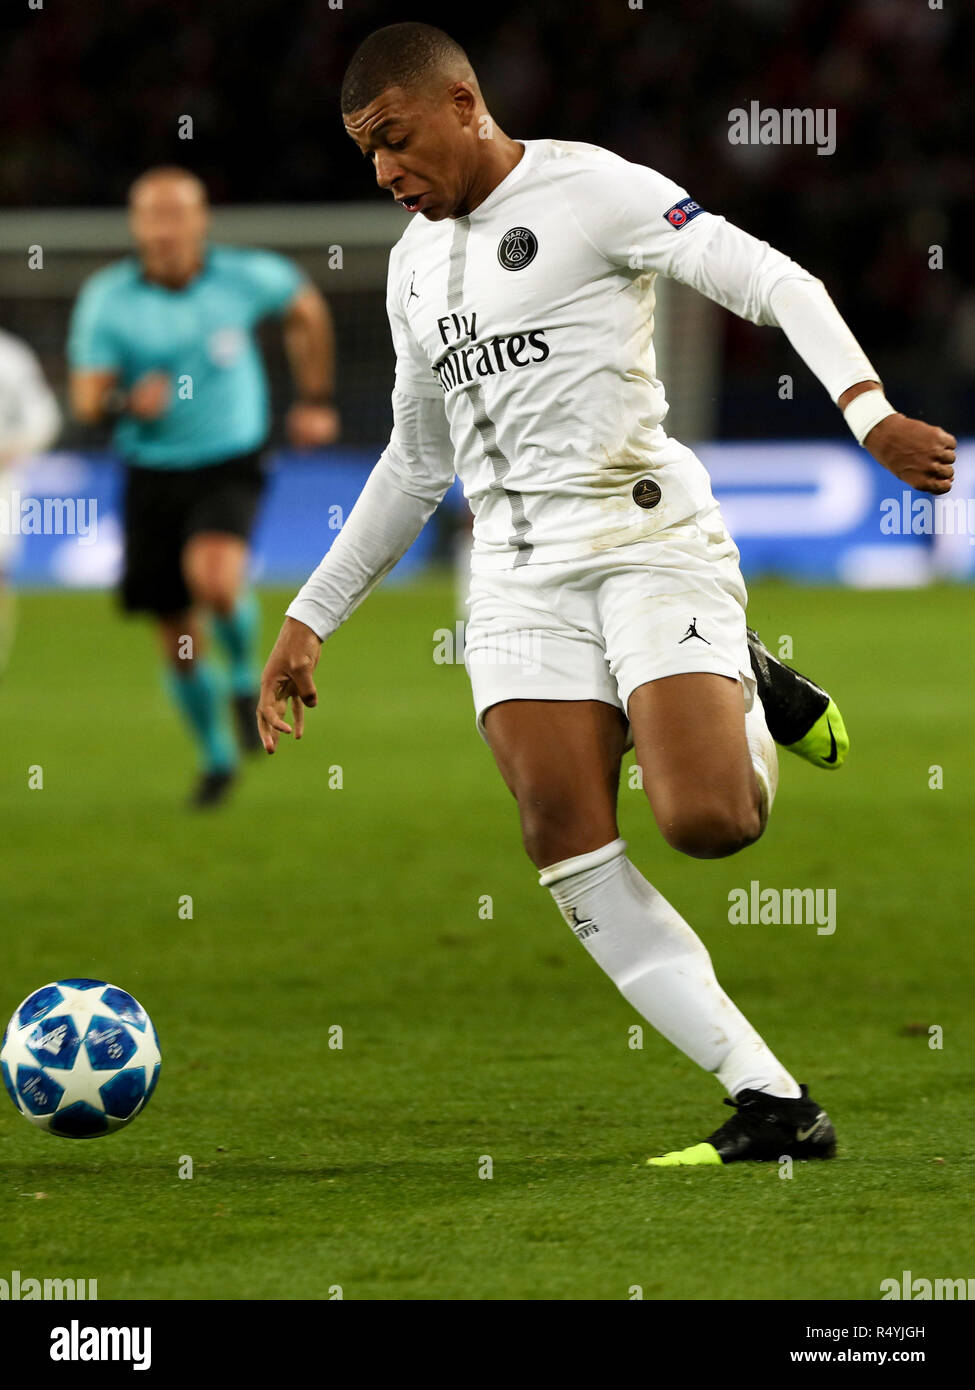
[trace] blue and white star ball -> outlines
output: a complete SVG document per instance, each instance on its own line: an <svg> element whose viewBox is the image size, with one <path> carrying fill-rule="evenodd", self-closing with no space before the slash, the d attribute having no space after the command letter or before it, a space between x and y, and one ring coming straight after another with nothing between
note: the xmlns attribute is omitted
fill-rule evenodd
<svg viewBox="0 0 975 1390"><path fill-rule="evenodd" d="M161 1064L158 1036L148 1013L131 994L104 981L71 978L48 984L30 994L15 1012L5 1030L0 1055L3 1082L17 1110L37 1127L60 1137L82 1139L109 1134L126 1126L145 1108L156 1086Z"/></svg>

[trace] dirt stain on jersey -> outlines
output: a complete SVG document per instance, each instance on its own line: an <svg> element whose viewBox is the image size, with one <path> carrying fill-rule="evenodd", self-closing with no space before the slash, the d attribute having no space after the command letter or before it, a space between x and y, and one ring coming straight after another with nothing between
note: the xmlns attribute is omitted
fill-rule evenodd
<svg viewBox="0 0 975 1390"><path fill-rule="evenodd" d="M651 453L624 441L622 446L612 450L607 446L600 446L593 461L595 466L589 481L595 494L594 498L607 523L606 529L598 531L591 542L593 551L600 551L654 534L660 527L660 517L638 507L632 496L633 485L639 480L650 476L655 471Z"/></svg>
<svg viewBox="0 0 975 1390"><path fill-rule="evenodd" d="M598 453L594 461L597 470L592 477L592 485L601 491L607 487L632 488L633 483L643 477L651 476L657 466L650 451L635 447L625 440L622 445L611 451L608 446L598 446Z"/></svg>

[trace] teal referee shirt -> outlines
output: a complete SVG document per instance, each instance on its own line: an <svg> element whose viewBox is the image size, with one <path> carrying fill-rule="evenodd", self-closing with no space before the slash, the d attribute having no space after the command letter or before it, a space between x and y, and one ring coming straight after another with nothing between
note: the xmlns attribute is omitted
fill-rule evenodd
<svg viewBox="0 0 975 1390"><path fill-rule="evenodd" d="M144 467L192 469L255 450L265 442L269 428L268 381L255 336L256 326L265 316L283 311L306 282L303 272L287 258L262 250L210 245L200 272L180 290L145 280L138 258L127 258L93 274L85 282L74 307L68 341L68 358L72 369L112 370L126 389L148 371L161 370L170 377L171 394L167 410L158 420L146 421L123 416L115 430L114 445L127 462Z"/></svg>

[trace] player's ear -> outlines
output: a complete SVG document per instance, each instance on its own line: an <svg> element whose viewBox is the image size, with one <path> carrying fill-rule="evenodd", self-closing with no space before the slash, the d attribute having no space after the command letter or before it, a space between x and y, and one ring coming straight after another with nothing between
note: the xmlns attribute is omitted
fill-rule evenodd
<svg viewBox="0 0 975 1390"><path fill-rule="evenodd" d="M448 98L456 118L462 127L468 127L474 122L477 108L477 100L474 92L468 83L460 81L452 84L448 90Z"/></svg>

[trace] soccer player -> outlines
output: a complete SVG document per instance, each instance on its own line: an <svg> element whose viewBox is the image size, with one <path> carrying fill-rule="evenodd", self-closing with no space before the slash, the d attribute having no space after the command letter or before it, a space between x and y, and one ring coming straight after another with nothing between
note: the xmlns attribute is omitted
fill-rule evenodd
<svg viewBox="0 0 975 1390"><path fill-rule="evenodd" d="M252 719L258 679L256 656L259 615L255 596L246 589L250 537L266 482L262 448L269 430L267 381L254 331L267 315L280 315L297 396L285 422L290 443L299 449L326 446L336 439L340 422L333 402L334 338L330 311L318 291L292 261L271 252L209 243L207 191L195 175L178 167L158 167L143 173L129 191L129 215L137 254L96 272L85 282L74 309L68 345L71 401L75 416L86 425L117 417L114 442L125 463L123 606L127 612L146 611L156 619L167 667L168 687L197 744L202 769L191 803L203 808L220 804L234 780L239 759L229 716L234 712L238 739L247 751L261 750ZM228 660L230 699L205 647L203 620L207 616Z"/></svg>
<svg viewBox="0 0 975 1390"><path fill-rule="evenodd" d="M17 465L29 455L43 451L53 444L61 428L61 412L34 353L23 341L6 332L0 332L0 677L6 669L14 635L15 613L14 600L9 585L9 573L13 565L18 537L12 514L18 502L18 482Z"/></svg>
<svg viewBox="0 0 975 1390"><path fill-rule="evenodd" d="M304 710L318 701L313 676L320 647L404 553L458 472L475 516L467 658L479 727L519 808L524 846L574 934L641 1016L724 1086L736 1113L702 1143L648 1161L666 1165L833 1156L833 1124L719 987L705 946L627 857L615 816L621 756L632 742L656 822L669 845L700 859L730 855L755 841L765 828L777 785L775 737L821 767L839 766L848 745L838 710L824 691L774 660L747 627L738 551L726 531L701 462L661 428L666 406L652 351L654 276L671 275L745 318L782 328L875 458L909 485L940 494L951 487L955 440L941 428L899 415L821 283L784 255L704 209L668 177L589 144L511 139L493 124L466 55L448 36L422 24L398 24L373 32L352 57L341 92L345 129L412 220L390 256L387 308L397 357L391 438L334 545L291 605L263 673L258 723L269 754L284 733L302 737Z"/></svg>

